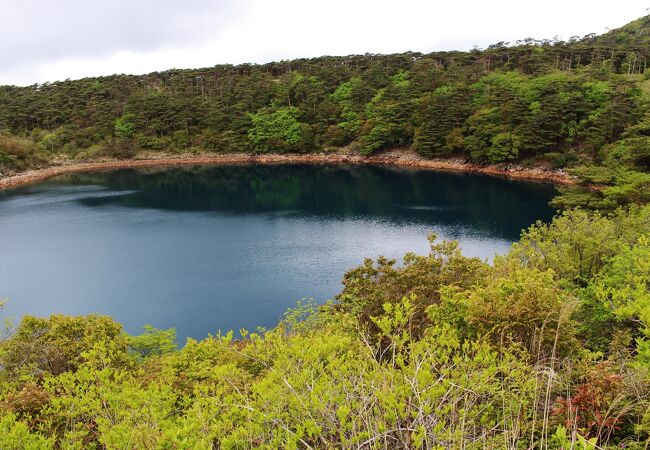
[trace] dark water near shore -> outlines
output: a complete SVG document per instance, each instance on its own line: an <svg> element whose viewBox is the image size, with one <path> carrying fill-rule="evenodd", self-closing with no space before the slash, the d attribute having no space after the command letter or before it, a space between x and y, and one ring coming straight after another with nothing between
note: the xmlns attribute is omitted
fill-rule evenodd
<svg viewBox="0 0 650 450"><path fill-rule="evenodd" d="M180 343L187 337L201 338L218 330L274 326L284 311L303 296L323 301L337 294L344 271L361 263L364 257L400 257L405 251L427 252L426 234L434 231L442 238L459 240L464 254L486 258L505 252L522 230L537 219L550 220L553 210L546 205L555 192L553 186L508 180L483 175L363 166L276 165L272 166L226 166L133 170L60 176L44 183L0 192L0 298L10 298L1 316L102 313L114 317L131 333L139 333L145 323L161 328L177 327Z"/></svg>

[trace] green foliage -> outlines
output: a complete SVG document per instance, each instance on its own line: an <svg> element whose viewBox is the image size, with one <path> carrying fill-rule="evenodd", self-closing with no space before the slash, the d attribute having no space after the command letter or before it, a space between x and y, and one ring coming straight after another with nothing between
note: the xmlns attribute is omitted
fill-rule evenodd
<svg viewBox="0 0 650 450"><path fill-rule="evenodd" d="M649 235L643 235L631 246L625 246L613 257L609 260L608 264L599 275L595 282L595 294L598 299L611 308L620 319L633 321L639 332L637 343L638 358L646 365L650 365L650 239Z"/></svg>
<svg viewBox="0 0 650 450"><path fill-rule="evenodd" d="M554 205L561 207L587 206L594 209L607 210L614 210L618 205L635 204L646 204L650 199L648 195L650 182L647 171L650 167L650 154L648 150L650 146L650 120L647 115L640 122L627 128L624 133L622 139L601 148L599 156L601 160L601 165L590 165L576 168L572 171L580 180L583 186L598 186L590 189L583 187L563 189L560 196L554 199Z"/></svg>
<svg viewBox="0 0 650 450"><path fill-rule="evenodd" d="M38 144L45 150L51 152L60 147L61 147L61 141L60 136L55 133L48 133L43 135Z"/></svg>
<svg viewBox="0 0 650 450"><path fill-rule="evenodd" d="M40 163L44 160L39 154L39 150L35 143L32 139L17 137L5 132L0 131L0 171L11 170L23 170Z"/></svg>
<svg viewBox="0 0 650 450"><path fill-rule="evenodd" d="M261 110L256 113L251 115L251 127L248 132L248 137L255 151L262 152L276 151L280 152L294 150L298 149L303 140L303 131L297 119L297 112L295 108L288 107L272 111L265 109Z"/></svg>
<svg viewBox="0 0 650 450"><path fill-rule="evenodd" d="M480 335L488 336L498 345L506 342L519 345L540 359L544 357L555 357L560 354L565 354L575 348L573 337L575 325L570 319L577 302L570 294L562 290L558 282L554 280L554 274L552 270L543 271L522 267L508 261L498 260L489 277L479 285L464 293L467 308L466 317L467 324Z"/></svg>
<svg viewBox="0 0 650 450"><path fill-rule="evenodd" d="M410 252L404 256L402 267L395 268L396 261L381 257L375 262L367 258L362 266L351 270L345 274L343 281L344 288L337 297L343 310L356 316L360 324L376 330L376 323L372 318L380 315L385 309L385 305L394 302L400 302L403 297L413 298L414 314L411 325L413 334L419 335L429 324L429 317L426 312L427 308L440 300L440 289L444 286L453 286L466 289L483 276L484 265L478 258L468 258L461 255L457 242L436 242L436 236L432 234L429 238L430 246L430 255L421 257Z"/></svg>
<svg viewBox="0 0 650 450"><path fill-rule="evenodd" d="M441 86L430 94L425 94L419 101L418 109L416 113L416 121L418 125L415 129L413 141L413 149L423 155L448 155L462 148L462 144L457 141L462 139L462 134L454 139L449 137L453 133L459 133L467 116L469 107L467 99L467 91L461 87Z"/></svg>
<svg viewBox="0 0 650 450"><path fill-rule="evenodd" d="M638 337L637 326L630 326L629 319L639 320L638 312L624 315L622 305L625 297L639 297L639 305L643 305L642 294L648 268L636 260L643 261L645 257L643 247L650 224L650 207L646 206L642 208L632 208L627 212L619 211L615 214L605 216L580 210L567 211L556 217L550 225L538 223L524 232L520 241L514 245L508 257L526 266L546 271L550 269L557 278L568 286L581 300L574 318L578 320L577 333L588 349L605 351L615 332L628 330ZM633 305L637 305L636 300L628 300ZM612 303L615 297L620 304ZM629 293L629 289L635 290L633 295Z"/></svg>
<svg viewBox="0 0 650 450"><path fill-rule="evenodd" d="M650 226L650 208L633 209L630 214L619 213L613 216L604 216L597 214L592 214L582 210L572 210L563 212L553 220L552 224L537 223L524 232L520 241L513 246L510 256L517 259L527 266L544 270L551 269L559 278L583 285L601 270L609 258L616 254L622 243L633 242Z"/></svg>
<svg viewBox="0 0 650 450"><path fill-rule="evenodd" d="M502 132L495 135L491 140L491 145L486 152L486 155L489 161L494 163L503 161L516 159L520 153L521 141L519 137L511 132Z"/></svg>
<svg viewBox="0 0 650 450"><path fill-rule="evenodd" d="M409 75L405 72L400 72L391 78L390 84L377 92L366 108L367 126L368 131L360 139L363 146L362 153L369 154L381 149L392 147L405 147L411 145L413 132L411 117L414 107L414 101L409 97L410 87Z"/></svg>
<svg viewBox="0 0 650 450"><path fill-rule="evenodd" d="M552 444L551 448L555 448L563 450L573 449L580 450L593 450L597 449L597 438L593 438L588 440L579 434L572 436L569 434L564 426L559 425L551 440Z"/></svg>
<svg viewBox="0 0 650 450"><path fill-rule="evenodd" d="M640 204L645 204L650 202L650 173L634 172L625 172L616 177L615 184L607 188L603 192L605 199L611 201L616 205L633 203Z"/></svg>
<svg viewBox="0 0 650 450"><path fill-rule="evenodd" d="M135 121L136 117L135 114L124 114L123 116L119 117L115 120L115 136L123 138L131 138L135 132Z"/></svg>
<svg viewBox="0 0 650 450"><path fill-rule="evenodd" d="M54 315L47 319L25 316L13 336L2 344L2 351L0 355L0 360L4 369L9 372L18 374L26 370L41 373L59 374L75 369L87 359L94 346L99 344L120 353L126 349L127 342L122 333L122 327L111 319L103 316L90 316L82 317ZM113 362L120 364L119 360Z"/></svg>
<svg viewBox="0 0 650 450"><path fill-rule="evenodd" d="M138 336L130 336L128 339L129 350L139 358L143 359L154 356L159 356L170 353L177 349L176 336L176 330L172 328L165 330L156 329L150 325L144 325L145 332Z"/></svg>
<svg viewBox="0 0 650 450"><path fill-rule="evenodd" d="M16 415L9 414L0 418L0 441L3 449L10 450L41 450L54 449L54 438L46 438L37 433L31 432L28 426L24 423L17 420Z"/></svg>

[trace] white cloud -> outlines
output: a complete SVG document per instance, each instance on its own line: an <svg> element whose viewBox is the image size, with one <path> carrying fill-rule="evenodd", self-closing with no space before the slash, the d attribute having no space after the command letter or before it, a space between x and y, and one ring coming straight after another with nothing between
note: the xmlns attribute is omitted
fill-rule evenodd
<svg viewBox="0 0 650 450"><path fill-rule="evenodd" d="M205 67L221 63L262 62L300 57L362 53L390 53L410 50L426 52L437 50L468 49L476 45L483 47L498 41L513 41L526 37L549 38L605 32L605 27L615 28L646 13L645 8L638 0L601 1L573 0L550 0L535 3L510 0L479 1L365 0L274 0L215 1L205 0L116 0L108 1L61 0L57 2L0 0L0 13L3 23L0 33L0 83L22 84L117 73L143 73L171 68Z"/></svg>

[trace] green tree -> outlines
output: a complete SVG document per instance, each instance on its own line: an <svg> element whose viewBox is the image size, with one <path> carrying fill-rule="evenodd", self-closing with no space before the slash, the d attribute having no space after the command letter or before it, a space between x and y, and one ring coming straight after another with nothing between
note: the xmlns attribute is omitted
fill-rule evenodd
<svg viewBox="0 0 650 450"><path fill-rule="evenodd" d="M367 125L368 131L360 139L363 146L362 150L363 154L370 154L380 149L398 146L411 146L413 133L411 117L414 107L414 102L410 95L410 81L406 72L400 72L391 78L391 83L376 94L366 108Z"/></svg>
<svg viewBox="0 0 650 450"><path fill-rule="evenodd" d="M442 86L429 94L425 94L420 100L415 120L418 125L415 129L413 147L418 153L425 155L440 155L451 154L458 146L448 137L462 126L467 117L468 109L465 91L461 88L450 86Z"/></svg>
<svg viewBox="0 0 650 450"><path fill-rule="evenodd" d="M159 356L170 353L177 349L176 336L176 331L174 327L166 330L157 329L148 324L143 327L145 331L141 335L129 337L128 342L129 351L142 359L154 356Z"/></svg>
<svg viewBox="0 0 650 450"><path fill-rule="evenodd" d="M248 137L255 150L259 152L280 151L287 151L300 149L300 145L303 141L303 130L300 123L297 118L297 109L293 107L287 107L275 110L263 109L250 116L251 122L251 127L248 132Z"/></svg>
<svg viewBox="0 0 650 450"><path fill-rule="evenodd" d="M520 138L515 134L511 132L502 132L497 134L492 138L490 147L487 149L486 154L490 162L494 163L516 159L519 155L521 144Z"/></svg>
<svg viewBox="0 0 650 450"><path fill-rule="evenodd" d="M595 289L596 295L607 307L611 307L616 315L623 320L630 320L637 324L634 328L639 330L637 336L637 354L639 359L646 367L650 366L650 236L643 235L631 246L624 246L609 262L600 274L595 282Z"/></svg>
<svg viewBox="0 0 650 450"><path fill-rule="evenodd" d="M136 127L135 121L136 117L134 114L126 114L116 119L114 129L116 136L122 138L130 138L134 135Z"/></svg>

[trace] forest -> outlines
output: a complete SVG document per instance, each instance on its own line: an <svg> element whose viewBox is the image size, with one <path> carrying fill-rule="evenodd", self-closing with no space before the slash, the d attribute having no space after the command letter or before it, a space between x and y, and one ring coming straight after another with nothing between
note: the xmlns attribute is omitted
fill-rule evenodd
<svg viewBox="0 0 650 450"><path fill-rule="evenodd" d="M130 158L141 152L197 153L224 152L324 152L344 149L367 155L393 148L410 148L426 157L455 158L487 164L510 163L567 169L579 178L580 186L565 190L555 201L557 207L583 206L611 210L620 205L648 200L650 157L649 72L645 72L650 51L650 15L600 36L573 37L567 41L526 39L512 43L503 42L466 52L407 53L388 55L369 54L292 60L259 65L223 65L197 70L174 70L138 76L120 75L55 82L23 87L0 85L0 173L10 173L63 160L86 161L104 157Z"/></svg>
<svg viewBox="0 0 650 450"><path fill-rule="evenodd" d="M0 447L4 449L243 449L247 448L326 449L650 449L650 70L645 72L650 50L650 16L605 34L562 41L528 39L465 52L329 57L257 65L223 66L197 70L173 70L141 76L119 75L25 87L0 86L0 170L8 173L67 159L130 158L142 152L291 152L336 151L344 146L367 155L394 147L412 148L423 156L562 168L579 177L578 185L562 189L554 204L560 209L551 223L533 223L507 253L490 263L462 255L457 243L430 236L429 255L405 254L402 260L370 259L345 273L342 291L324 306L303 299L272 329L236 330L178 344L174 329L162 330L146 325L141 335L128 335L117 322L103 315L26 317L18 324L6 323L0 342Z"/></svg>

